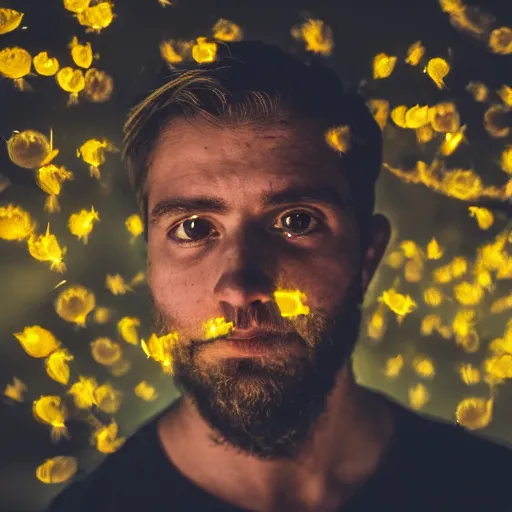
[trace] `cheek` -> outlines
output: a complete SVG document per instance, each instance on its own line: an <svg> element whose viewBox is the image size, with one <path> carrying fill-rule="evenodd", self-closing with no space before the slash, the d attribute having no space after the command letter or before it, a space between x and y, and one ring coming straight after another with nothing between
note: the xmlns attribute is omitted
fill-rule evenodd
<svg viewBox="0 0 512 512"><path fill-rule="evenodd" d="M316 253L306 260L290 263L283 267L282 277L282 283L291 283L286 285L300 290L306 294L307 299L306 304L312 307L329 311L339 306L346 294L356 275L358 269L356 260L351 254L345 251L328 252Z"/></svg>
<svg viewBox="0 0 512 512"><path fill-rule="evenodd" d="M197 324L201 325L205 318L205 314L208 309L207 299L211 299L211 293L208 293L208 276L206 272L196 267L185 269L177 266L164 255L150 249L148 256L149 263L148 270L148 281L153 299L159 310L167 316L172 318L176 328L180 327L186 329Z"/></svg>
<svg viewBox="0 0 512 512"><path fill-rule="evenodd" d="M214 293L217 282L222 273L219 269L225 268L225 259L218 254L214 254L207 258L186 262L173 260L168 253L156 244L150 245L148 251L148 280L155 303L163 313L172 318L177 328L195 330L208 318L217 313L218 307ZM356 242L348 237L344 237L336 243L327 243L310 251L292 251L285 255L281 253L274 261L275 267L276 287L299 290L306 294L307 299L304 303L312 308L330 311L338 307L343 301L347 290L353 281L358 268Z"/></svg>

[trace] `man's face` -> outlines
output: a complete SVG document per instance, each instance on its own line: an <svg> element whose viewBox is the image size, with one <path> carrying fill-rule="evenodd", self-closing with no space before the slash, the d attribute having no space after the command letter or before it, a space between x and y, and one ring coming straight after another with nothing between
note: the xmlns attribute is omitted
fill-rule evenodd
<svg viewBox="0 0 512 512"><path fill-rule="evenodd" d="M323 411L337 374L348 361L358 335L363 289L359 231L352 207L349 186L341 172L339 155L326 146L321 128L306 122L260 128L230 126L221 129L201 120L175 120L166 128L155 149L148 177L148 279L152 294L156 323L161 332L178 331L180 341L174 346L173 368L177 385L193 400L200 414L215 429L217 442L226 443L261 458L294 457L310 435L312 426ZM309 313L293 317L281 317L273 293L278 288L303 292ZM233 323L234 331L221 339L208 339L203 326L207 320L221 317ZM250 343L234 339L256 329L266 331Z"/></svg>

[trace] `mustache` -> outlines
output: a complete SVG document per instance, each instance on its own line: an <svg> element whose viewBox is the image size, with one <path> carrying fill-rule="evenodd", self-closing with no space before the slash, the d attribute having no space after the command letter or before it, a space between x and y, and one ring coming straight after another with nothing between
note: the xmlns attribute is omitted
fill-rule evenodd
<svg viewBox="0 0 512 512"><path fill-rule="evenodd" d="M346 291L343 301L332 310L319 307L313 308L309 314L295 317L283 317L276 301L256 301L245 307L237 307L225 301L219 301L220 310L218 316L223 316L225 323L232 323L233 330L242 329L249 329L261 332L265 336L297 334L309 344L311 337L328 329L332 324L336 324L338 317L345 315L347 309L350 310L352 304L360 312L362 307L363 293L361 286L361 275L359 270ZM158 306L152 295L151 297L153 318L153 327L160 336L166 334L173 329L174 320L172 315L164 313ZM193 347L217 340L229 338L229 333L211 338L204 339L192 337L188 337L189 347Z"/></svg>
<svg viewBox="0 0 512 512"><path fill-rule="evenodd" d="M221 302L220 306L226 322L231 322L234 329L247 329L252 328L266 332L289 332L290 328L284 320L276 303L272 301L267 302L256 302L245 308L235 307L226 302Z"/></svg>
<svg viewBox="0 0 512 512"><path fill-rule="evenodd" d="M282 316L279 308L275 302L256 302L245 308L235 307L228 303L223 301L219 304L221 309L220 314L226 323L231 323L234 330L239 329L249 329L262 332L263 335L282 334L287 334L295 332L294 325L290 320ZM169 319L156 305L153 300L153 325L157 332L161 334L165 334L170 330ZM190 340L196 342L202 342L213 341L216 339L226 338L230 334L202 340L198 339Z"/></svg>
<svg viewBox="0 0 512 512"><path fill-rule="evenodd" d="M236 331L238 329L251 329L259 332L264 336L269 336L279 334L288 334L296 332L293 326L283 318L277 304L273 302L268 302L264 303L260 302L255 303L246 308L234 307L230 303L221 302L220 305L225 322L232 323L232 329ZM224 339L228 339L232 336L232 332L203 340L191 340L192 342L203 343L211 343L217 340Z"/></svg>

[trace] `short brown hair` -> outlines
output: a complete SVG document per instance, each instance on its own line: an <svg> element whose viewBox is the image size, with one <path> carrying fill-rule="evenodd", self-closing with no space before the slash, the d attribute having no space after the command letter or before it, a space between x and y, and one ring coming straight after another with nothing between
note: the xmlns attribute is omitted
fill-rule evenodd
<svg viewBox="0 0 512 512"><path fill-rule="evenodd" d="M152 153L162 131L173 119L181 117L190 118L201 116L213 123L228 122L264 126L283 117L298 116L308 119L320 120L329 126L350 125L352 140L351 149L343 154L340 162L350 184L357 216L364 236L366 223L373 212L375 200L375 185L382 162L382 138L380 129L360 95L347 89L332 69L325 66L313 55L308 62L286 53L278 47L258 41L242 41L227 43L218 43L217 56L214 62L203 64L185 64L166 72L162 84L132 109L124 127L124 146L123 155L144 221L147 227L147 176Z"/></svg>

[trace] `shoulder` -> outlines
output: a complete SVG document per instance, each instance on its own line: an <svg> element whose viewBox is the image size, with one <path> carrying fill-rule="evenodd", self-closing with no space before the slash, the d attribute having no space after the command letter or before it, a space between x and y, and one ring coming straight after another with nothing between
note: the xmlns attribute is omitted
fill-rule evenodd
<svg viewBox="0 0 512 512"><path fill-rule="evenodd" d="M423 452L435 455L442 454L445 461L455 464L466 464L470 466L490 461L512 463L512 448L483 437L480 432L470 431L455 423L450 422L427 415L419 415L409 412L414 417L409 423L411 433L416 432L418 444L423 445Z"/></svg>
<svg viewBox="0 0 512 512"><path fill-rule="evenodd" d="M129 490L138 487L137 481L140 477L139 473L143 466L142 462L150 463L151 454L150 445L146 439L148 424L131 435L118 451L105 457L98 467L88 474L74 481L59 494L50 504L45 512L88 512L92 510L96 512L124 510L123 504Z"/></svg>
<svg viewBox="0 0 512 512"><path fill-rule="evenodd" d="M486 495L499 499L507 488L512 460L512 448L482 437L480 433L469 431L455 423L451 423L428 415L420 415L406 410L401 418L400 435L404 439L400 441L402 456L409 464L411 471L426 482L435 483L437 487L454 496L466 496L466 499L479 499Z"/></svg>
<svg viewBox="0 0 512 512"><path fill-rule="evenodd" d="M398 496L405 493L404 500L408 505L396 510L440 511L463 510L467 512L509 510L510 506L509 488L510 472L512 465L512 449L467 430L453 422L449 422L426 414L418 414L407 409L393 401L391 406L395 413L395 432L386 481Z"/></svg>

